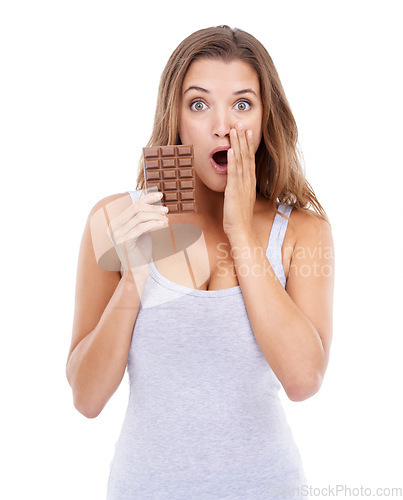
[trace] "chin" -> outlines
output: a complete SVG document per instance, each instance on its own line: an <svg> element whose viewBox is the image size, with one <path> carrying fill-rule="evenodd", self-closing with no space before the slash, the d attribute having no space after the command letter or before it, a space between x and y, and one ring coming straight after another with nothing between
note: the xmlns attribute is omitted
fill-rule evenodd
<svg viewBox="0 0 403 500"><path fill-rule="evenodd" d="M225 191L225 187L227 186L219 187L212 187L206 186L212 191L219 193L224 193Z"/></svg>
<svg viewBox="0 0 403 500"><path fill-rule="evenodd" d="M223 185L209 185L205 184L208 189L213 192L218 193L224 193L226 188L226 183Z"/></svg>
<svg viewBox="0 0 403 500"><path fill-rule="evenodd" d="M208 178L201 177L196 173L197 180L199 184L203 184L204 187L214 192L221 193L223 193L225 190L227 182L227 176L222 175L224 176L213 175L213 177L206 177Z"/></svg>

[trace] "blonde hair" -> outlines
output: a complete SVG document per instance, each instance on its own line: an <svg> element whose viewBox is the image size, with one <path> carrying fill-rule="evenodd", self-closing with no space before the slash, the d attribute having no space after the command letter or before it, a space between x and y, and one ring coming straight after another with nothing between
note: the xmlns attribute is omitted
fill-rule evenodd
<svg viewBox="0 0 403 500"><path fill-rule="evenodd" d="M152 135L146 146L155 146L181 144L178 132L178 113L183 81L192 62L199 59L217 59L226 62L240 60L250 65L258 75L263 106L262 131L262 138L255 155L256 167L256 193L270 200L270 207L277 212L278 205L283 203L304 210L313 215L308 209L310 205L318 215L330 224L327 215L306 178L300 160L301 154L298 148L298 130L275 66L268 52L258 40L248 33L238 28L233 29L225 25L198 30L182 41L169 58L161 77ZM144 165L141 157L137 182L137 189L144 189Z"/></svg>

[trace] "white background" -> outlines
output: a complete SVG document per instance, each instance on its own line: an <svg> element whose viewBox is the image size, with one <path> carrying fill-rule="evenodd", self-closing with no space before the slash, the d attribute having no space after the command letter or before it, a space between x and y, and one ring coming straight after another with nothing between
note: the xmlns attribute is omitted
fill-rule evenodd
<svg viewBox="0 0 403 500"><path fill-rule="evenodd" d="M274 59L298 125L308 178L332 222L336 256L334 335L330 364L321 391L305 402L292 403L283 396L288 418L303 459L306 474L311 487L402 487L402 327L401 323L402 291L402 95L401 49L403 44L399 1L236 1L170 2L137 4L133 1L8 1L2 2L0 10L0 131L2 252L1 293L1 452L3 460L0 497L8 500L26 498L92 500L104 499L110 463L127 404L128 376L98 418L89 421L75 410L64 370L71 336L78 250L87 215L95 202L107 195L135 188L140 153L150 136L160 75L170 54L181 40L197 29L223 24L249 31L264 44Z"/></svg>

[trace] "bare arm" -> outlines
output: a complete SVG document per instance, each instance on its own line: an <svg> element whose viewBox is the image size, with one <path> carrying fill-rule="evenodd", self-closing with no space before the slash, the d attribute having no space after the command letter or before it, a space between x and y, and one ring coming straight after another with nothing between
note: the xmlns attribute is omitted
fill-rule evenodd
<svg viewBox="0 0 403 500"><path fill-rule="evenodd" d="M135 286L122 278L119 282L107 305L94 329L84 336L80 342L70 352L66 369L67 377L73 391L74 404L78 411L89 418L94 418L99 414L118 387L125 373L133 328L138 314L140 300ZM76 331L75 336L80 336L80 332Z"/></svg>
<svg viewBox="0 0 403 500"><path fill-rule="evenodd" d="M261 250L253 234L245 235L232 239L231 245L239 251L234 252L234 261L238 275L248 314L256 340L263 354L283 386L289 398L294 401L301 401L310 397L319 390L327 367L332 336L332 310L334 275L334 253L332 236L329 225L321 219L295 213L292 218L298 217L298 235L290 267L286 290L283 289L266 257Z"/></svg>
<svg viewBox="0 0 403 500"><path fill-rule="evenodd" d="M295 243L285 290L279 281L257 238L253 225L253 216L256 198L256 172L254 140L251 129L246 132L239 121L237 127L230 130L231 148L228 152L228 175L224 201L223 228L230 242L235 267L253 333L262 353L281 383L289 398L294 401L301 401L310 397L320 389L327 366L333 331L334 244L329 224L312 211L296 209L291 213L289 223L295 225Z"/></svg>
<svg viewBox="0 0 403 500"><path fill-rule="evenodd" d="M94 214L99 213L100 208L122 205L123 199L128 194L119 194L101 200L91 211L85 227L80 249L77 273L75 308L72 340L66 367L66 375L73 392L74 405L85 417L94 418L99 414L118 387L125 373L133 329L139 309L142 292L150 269L135 269L135 280L132 272L124 272L122 277L120 271L107 271L98 266L94 250L91 232L91 221ZM124 215L126 235L130 235L130 231L139 234L156 227L156 220L163 220L158 207L137 203L132 205L130 200Z"/></svg>

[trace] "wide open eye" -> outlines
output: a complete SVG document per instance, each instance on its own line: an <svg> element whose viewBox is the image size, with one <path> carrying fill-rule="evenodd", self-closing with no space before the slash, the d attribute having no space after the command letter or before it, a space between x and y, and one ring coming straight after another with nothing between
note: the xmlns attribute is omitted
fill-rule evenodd
<svg viewBox="0 0 403 500"><path fill-rule="evenodd" d="M243 100L236 103L237 110L242 111L246 111L250 109L251 105L251 103L250 102L246 100Z"/></svg>
<svg viewBox="0 0 403 500"><path fill-rule="evenodd" d="M200 101L194 101L190 104L190 108L194 111L201 111L205 109L203 106L204 106L208 107L203 102L199 100Z"/></svg>

